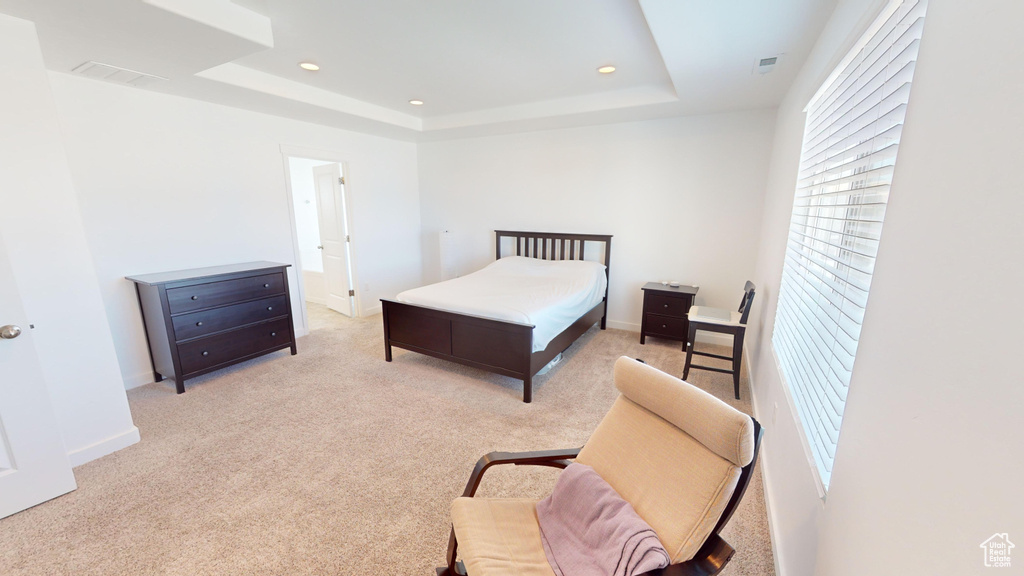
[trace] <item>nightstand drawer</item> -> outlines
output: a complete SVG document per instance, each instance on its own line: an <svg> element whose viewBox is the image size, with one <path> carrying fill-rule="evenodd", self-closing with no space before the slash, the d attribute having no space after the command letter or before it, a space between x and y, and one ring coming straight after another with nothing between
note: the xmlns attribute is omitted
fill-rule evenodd
<svg viewBox="0 0 1024 576"><path fill-rule="evenodd" d="M649 313L645 315L645 333L656 336L662 336L677 339L685 339L687 335L688 324L685 318L681 318Z"/></svg>
<svg viewBox="0 0 1024 576"><path fill-rule="evenodd" d="M664 296L652 293L646 295L644 302L644 312L676 317L684 317L687 315L691 298L682 298L670 296Z"/></svg>

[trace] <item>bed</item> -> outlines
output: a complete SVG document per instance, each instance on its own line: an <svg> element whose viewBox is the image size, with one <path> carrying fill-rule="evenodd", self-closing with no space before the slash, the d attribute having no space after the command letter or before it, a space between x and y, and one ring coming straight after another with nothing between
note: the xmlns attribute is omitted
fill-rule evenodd
<svg viewBox="0 0 1024 576"><path fill-rule="evenodd" d="M421 288L420 303L400 300L417 300L403 293L402 298L382 299L386 362L392 361L392 346L523 380L523 402L532 402L532 377L596 323L604 330L606 326L611 235L495 231L495 263L489 266L506 275L520 268L528 273L533 269L523 258L553 261L584 261L588 247L602 249L604 280L601 293L581 307L583 300L572 302L579 317L566 319L564 310L544 316L556 315L565 327L555 332L547 325L541 326L540 340L535 347L535 324L528 313L521 317L523 299L510 300L502 306L500 295L493 299L505 313L496 312L494 306L484 307L481 302L466 297L456 306L445 306L437 284ZM535 294L541 288L534 281L507 282L505 288L516 286ZM478 282L464 285L467 294L474 290L479 293L484 285ZM547 304L553 300L542 295L535 298L543 301L541 308L552 310ZM504 255L521 258L502 260ZM499 288L490 291L499 294Z"/></svg>

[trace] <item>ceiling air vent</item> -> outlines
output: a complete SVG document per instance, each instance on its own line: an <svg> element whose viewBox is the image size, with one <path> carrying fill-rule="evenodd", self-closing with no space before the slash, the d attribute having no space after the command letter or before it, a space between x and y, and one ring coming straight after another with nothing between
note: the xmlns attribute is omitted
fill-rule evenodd
<svg viewBox="0 0 1024 576"><path fill-rule="evenodd" d="M79 74L90 78L99 79L140 87L148 85L160 80L167 80L167 78L135 71L93 61L89 61L80 65L72 70L73 73Z"/></svg>
<svg viewBox="0 0 1024 576"><path fill-rule="evenodd" d="M762 58L756 61L753 67L752 74L759 74L763 75L769 73L774 69L781 59L782 55L779 55Z"/></svg>

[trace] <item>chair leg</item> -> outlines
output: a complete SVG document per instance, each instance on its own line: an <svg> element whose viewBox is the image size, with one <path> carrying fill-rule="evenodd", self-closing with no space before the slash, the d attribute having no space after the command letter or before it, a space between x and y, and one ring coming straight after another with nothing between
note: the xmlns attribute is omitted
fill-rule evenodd
<svg viewBox="0 0 1024 576"><path fill-rule="evenodd" d="M452 527L449 538L449 542L446 556L447 566L435 568L437 576L466 576L464 569L460 570L462 567L461 563L457 561L457 555L458 545L454 527Z"/></svg>
<svg viewBox="0 0 1024 576"><path fill-rule="evenodd" d="M743 348L744 331L738 331L733 338L733 354L732 364L735 398L740 400L740 383L741 363Z"/></svg>
<svg viewBox="0 0 1024 576"><path fill-rule="evenodd" d="M696 331L696 327L692 322L689 326L686 347L686 356L684 370L682 377L684 381L687 379L691 364Z"/></svg>

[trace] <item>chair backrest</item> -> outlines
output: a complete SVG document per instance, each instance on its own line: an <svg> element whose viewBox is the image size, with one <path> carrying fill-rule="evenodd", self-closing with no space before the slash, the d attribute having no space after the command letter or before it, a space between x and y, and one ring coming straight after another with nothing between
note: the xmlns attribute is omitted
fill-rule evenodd
<svg viewBox="0 0 1024 576"><path fill-rule="evenodd" d="M705 392L668 374L623 356L614 364L615 383L621 395L581 451L576 461L593 467L636 511L656 532L674 564L691 559L709 537L722 528L745 490L760 438L760 428L753 419Z"/></svg>
<svg viewBox="0 0 1024 576"><path fill-rule="evenodd" d="M746 324L755 294L755 286L751 281L746 281L744 288L744 292L738 310L741 314L740 324Z"/></svg>

